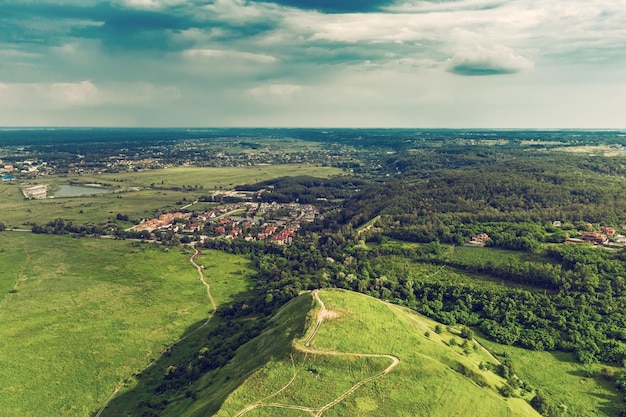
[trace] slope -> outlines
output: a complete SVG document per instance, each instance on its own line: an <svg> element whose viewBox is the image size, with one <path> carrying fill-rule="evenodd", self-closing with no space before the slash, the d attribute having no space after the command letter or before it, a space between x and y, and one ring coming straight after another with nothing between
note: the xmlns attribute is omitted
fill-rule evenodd
<svg viewBox="0 0 626 417"><path fill-rule="evenodd" d="M313 293L318 307L309 314L309 330L281 357L276 357L248 378L224 403L216 416L343 416L348 415L371 416L409 416L422 415L437 416L460 415L487 416L538 416L536 412L522 398L505 398L498 392L505 384L504 380L490 371L478 369L480 362L496 364L489 354L471 341L463 343L455 329L444 329L436 323L404 308L382 302L364 295L343 291L322 291ZM311 297L305 293L299 297Z"/></svg>

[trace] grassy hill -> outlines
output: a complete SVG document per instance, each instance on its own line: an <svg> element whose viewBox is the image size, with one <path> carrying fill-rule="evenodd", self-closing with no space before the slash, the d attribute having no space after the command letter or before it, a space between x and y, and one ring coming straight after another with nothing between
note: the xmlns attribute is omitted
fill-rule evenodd
<svg viewBox="0 0 626 417"><path fill-rule="evenodd" d="M424 415L437 416L460 415L485 416L539 416L523 398L505 398L500 392L506 381L491 371L478 368L481 363L496 363L489 354L471 341L465 342L455 330L436 327L437 323L406 309L360 294L343 291L319 291L319 302L314 302L311 293L303 294L282 309L275 318L269 334L265 333L241 349L229 365L241 376L244 366L262 366L249 376L223 403L216 415L220 417L233 416L296 416L304 414L334 416L407 416ZM163 415L198 416L212 414L208 402L199 391L196 402L189 401L189 409L166 410ZM308 309L306 332L299 330ZM293 341L294 334L299 332L303 336ZM280 345L291 340L291 346Z"/></svg>
<svg viewBox="0 0 626 417"><path fill-rule="evenodd" d="M210 307L205 287L198 281L198 273L188 260L194 252L189 248L170 249L153 245L136 245L130 242L107 239L78 239L66 236L35 235L30 233L4 232L0 234L0 372L0 416L89 416L102 405L121 382L145 367L162 353L165 347L196 329L208 318ZM215 293L216 303L230 302L249 288L250 265L246 258L215 251L204 250L200 260L206 267L204 272L210 283L221 289Z"/></svg>

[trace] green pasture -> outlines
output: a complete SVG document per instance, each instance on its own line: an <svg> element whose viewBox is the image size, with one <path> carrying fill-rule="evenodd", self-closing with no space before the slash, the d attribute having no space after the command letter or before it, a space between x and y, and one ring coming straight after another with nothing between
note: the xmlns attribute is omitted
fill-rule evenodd
<svg viewBox="0 0 626 417"><path fill-rule="evenodd" d="M342 169L301 164L299 165L268 165L245 167L204 168L196 167L185 167L94 175L68 176L52 176L17 184L0 183L0 222L16 228L28 227L27 223L33 222L43 224L55 219L60 218L83 224L88 222L99 223L115 218L117 213L129 215L131 219L139 219L153 216L159 210L173 210L217 189L232 189L238 185L253 183L283 176L309 175L319 177L326 177L342 174ZM88 196L57 198L41 200L25 200L19 188L37 184L45 184L51 186L67 184L71 181L83 183L96 183L105 184L115 192ZM171 188L192 187L191 191L176 191Z"/></svg>
<svg viewBox="0 0 626 417"><path fill-rule="evenodd" d="M480 288L496 290L509 290L513 288L521 289L531 291L540 291L530 286L509 282L482 274L470 273L445 265L440 265L418 262L414 262L404 257L392 255L388 255L377 258L375 265L380 266L385 272L385 276L390 279L396 279L399 277L404 277L415 282L421 282L462 283L466 286L472 288Z"/></svg>
<svg viewBox="0 0 626 417"><path fill-rule="evenodd" d="M207 192L222 188L231 189L238 185L254 183L284 176L290 176L309 175L319 177L328 177L343 174L342 169L303 164L282 165L263 165L236 167L177 167L162 169L146 170L138 172L124 172L95 175L68 176L67 179L86 183L93 182L110 184L115 187L147 187L151 186L164 188L181 187L185 186L192 187L198 186L199 191Z"/></svg>
<svg viewBox="0 0 626 417"><path fill-rule="evenodd" d="M573 417L612 417L617 415L623 404L623 395L618 394L613 381L601 376L601 368L606 368L612 373L619 373L624 369L601 364L585 365L578 363L572 353L560 352L531 351L520 348L501 345L478 337L481 343L500 356L505 353L511 360L519 377L536 389L540 389L550 398L554 405L564 411L564 416Z"/></svg>
<svg viewBox="0 0 626 417"><path fill-rule="evenodd" d="M518 261L531 260L528 253L508 250L504 249L487 247L461 246L456 246L452 255L451 261L462 264L467 265L485 264L490 262L496 265L506 263L510 261Z"/></svg>
<svg viewBox="0 0 626 417"><path fill-rule="evenodd" d="M64 236L34 235L29 233L3 232L0 247L0 286L2 290L0 310L0 416L91 416L121 383L159 357L166 347L197 327L207 318L211 308L204 287L198 280L197 270L188 262L193 250L136 244L106 239L85 238L81 239ZM214 277L231 284L234 292L247 288L250 270L243 258L219 252L205 251L202 256L203 262L212 261L205 271L210 281ZM228 299L227 290L223 289L222 299Z"/></svg>
<svg viewBox="0 0 626 417"><path fill-rule="evenodd" d="M401 363L389 373L367 382L346 398L323 414L329 416L366 415L371 416L414 416L419 415L442 416L461 415L484 416L539 416L522 398L505 399L497 391L504 381L490 371L479 371L478 363L494 361L481 349L468 346L462 347L460 337L454 329L437 334L434 330L436 323L405 308L385 303L364 295L345 291L321 291L320 295L326 306L335 316L324 321L312 341L311 348L329 353L304 353L296 348L279 360L271 361L251 377L228 398L217 415L221 417L238 415L241 410L258 402L288 404L315 408L329 403L357 382L380 372L391 364L391 359L382 357L368 358L357 354L390 354L398 357ZM292 412L281 408L263 407L247 412L245 416L287 416ZM458 372L460 365L471 371L484 387ZM281 391L293 376L293 382ZM449 341L453 338L459 341L458 345ZM314 321L313 314L308 321L311 325Z"/></svg>

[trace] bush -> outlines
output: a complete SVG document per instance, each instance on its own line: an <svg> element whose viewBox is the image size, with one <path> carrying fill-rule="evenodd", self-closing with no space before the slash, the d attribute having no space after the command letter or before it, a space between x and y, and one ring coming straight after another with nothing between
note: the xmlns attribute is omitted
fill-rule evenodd
<svg viewBox="0 0 626 417"><path fill-rule="evenodd" d="M615 382L617 389L623 392L626 392L626 372L623 372L618 375Z"/></svg>
<svg viewBox="0 0 626 417"><path fill-rule="evenodd" d="M463 326L461 329L461 337L465 339L469 340L473 339L473 334L472 330L468 327L467 326Z"/></svg>

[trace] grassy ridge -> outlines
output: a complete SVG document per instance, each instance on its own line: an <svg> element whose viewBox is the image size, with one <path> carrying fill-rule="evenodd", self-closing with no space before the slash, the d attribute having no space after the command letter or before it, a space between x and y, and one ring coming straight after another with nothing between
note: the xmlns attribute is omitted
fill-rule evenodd
<svg viewBox="0 0 626 417"><path fill-rule="evenodd" d="M3 293L0 314L0 379L3 383L1 389L0 414L4 416L89 416L103 403L121 381L143 368L167 346L206 318L210 308L204 286L198 282L196 270L188 262L192 251L148 246L134 246L127 242L102 239L77 239L65 236L36 235L6 232L2 234L2 251L0 257L0 289L12 288L17 279L17 293ZM207 252L203 256L214 264L207 271L233 283L235 293L243 288L249 269L243 258L218 252Z"/></svg>
<svg viewBox="0 0 626 417"><path fill-rule="evenodd" d="M329 310L337 314L335 318L326 319L320 327L311 344L312 348L329 352L390 354L399 357L402 362L389 373L368 382L323 414L330 416L363 415L372 416L456 415L491 416L538 416L525 401L519 398L506 399L496 392L505 381L489 371L479 371L478 363L493 361L482 349L465 349L450 342L452 338L459 339L458 334L445 331L438 335L433 330L436 323L401 307L390 305L363 295L341 291L321 291L321 297ZM305 354L296 350L291 355L270 363L253 376L227 399L218 416L234 416L256 402L289 404L317 409L338 396L357 381L379 373L391 363L389 359L347 355ZM279 416L296 414L285 409L264 406L245 413L250 416ZM484 387L456 371L461 367L471 370ZM287 386L277 394L279 388ZM277 395L267 398L273 392Z"/></svg>
<svg viewBox="0 0 626 417"><path fill-rule="evenodd" d="M280 363L281 359L288 356L294 339L301 336L304 332L307 315L311 309L313 301L310 294L304 294L285 305L271 320L269 326L261 335L239 348L235 356L227 365L222 368L206 374L189 389L194 393L190 397L185 396L173 401L162 413L162 417L199 417L213 415L218 412L224 400L254 372L263 366L268 367L268 363Z"/></svg>

